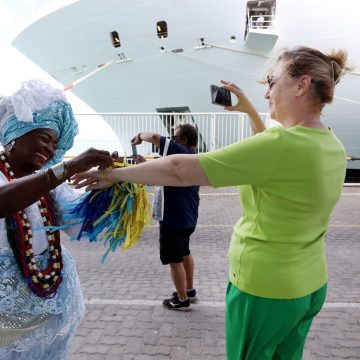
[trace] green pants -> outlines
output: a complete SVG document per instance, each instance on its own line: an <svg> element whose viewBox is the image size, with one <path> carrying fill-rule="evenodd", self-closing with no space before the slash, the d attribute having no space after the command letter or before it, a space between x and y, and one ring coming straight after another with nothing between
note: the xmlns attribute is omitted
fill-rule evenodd
<svg viewBox="0 0 360 360"><path fill-rule="evenodd" d="M228 360L266 360L270 359L283 360L301 360L305 341L313 319L321 309L325 301L327 284L308 296L289 300L262 298L244 293L229 282L226 297L226 348Z"/></svg>

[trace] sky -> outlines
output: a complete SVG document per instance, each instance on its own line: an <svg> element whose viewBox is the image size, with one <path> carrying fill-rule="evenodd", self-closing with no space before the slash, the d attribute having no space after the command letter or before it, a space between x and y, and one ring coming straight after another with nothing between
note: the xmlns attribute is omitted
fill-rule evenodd
<svg viewBox="0 0 360 360"><path fill-rule="evenodd" d="M33 63L19 51L10 44L16 36L28 23L31 18L36 17L58 7L74 1L71 0L0 0L0 95L10 95L19 89L23 81L33 78L38 78L46 82L55 87L62 88L63 86ZM108 125L99 117L96 121L92 121L91 128L83 121L79 121L79 127L80 133L75 140L75 145L73 151L70 155L80 152L91 146L97 147L97 140L93 135L101 133L103 138L99 147L109 150L118 150L122 152L117 140L116 136ZM74 113L95 113L90 107L69 91L67 91L65 95L72 106ZM103 139L107 140L108 145L104 145Z"/></svg>
<svg viewBox="0 0 360 360"><path fill-rule="evenodd" d="M29 60L11 45L12 40L16 37L17 33L27 24L28 19L40 12L48 6L58 1L46 0L0 0L0 34L1 32L0 42L1 55L0 62L0 94L7 95L12 93L17 90L22 82L31 77L39 77L54 86L60 86L56 81Z"/></svg>

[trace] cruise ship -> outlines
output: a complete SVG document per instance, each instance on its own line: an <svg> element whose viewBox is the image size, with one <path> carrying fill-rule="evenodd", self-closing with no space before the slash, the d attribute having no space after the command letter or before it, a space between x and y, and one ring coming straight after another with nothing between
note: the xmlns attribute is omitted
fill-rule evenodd
<svg viewBox="0 0 360 360"><path fill-rule="evenodd" d="M79 0L71 3L34 20L19 33L12 43L15 47L89 105L98 113L136 113L138 117L147 113L155 114L164 131L171 135L171 126L165 123L166 114L215 114L223 112L222 108L210 102L210 84L219 84L221 79L232 81L244 89L266 121L269 106L264 98L265 87L258 82L264 76L280 49L300 45L314 47L325 52L335 48L348 50L350 65L354 66L354 70L347 73L336 87L336 95L333 103L325 107L323 112L325 124L331 127L344 144L349 157L348 169L360 169L360 136L360 51L357 25L360 6L358 0L344 0L339 2L324 0L265 0L261 1L227 0ZM231 130L233 126L223 125L227 135L220 141L198 121L195 115L190 117L199 129L203 151L214 148L214 142L221 146L236 140L237 133ZM116 127L114 122L104 116L121 140L129 129ZM130 129L134 134L141 129L142 120Z"/></svg>

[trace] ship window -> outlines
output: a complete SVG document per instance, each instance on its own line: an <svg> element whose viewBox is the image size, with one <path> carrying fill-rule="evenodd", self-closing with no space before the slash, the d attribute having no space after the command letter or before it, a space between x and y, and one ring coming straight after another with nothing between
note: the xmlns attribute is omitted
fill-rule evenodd
<svg viewBox="0 0 360 360"><path fill-rule="evenodd" d="M110 34L112 42L112 45L116 48L121 46L120 39L120 38L117 32L116 31L112 31Z"/></svg>
<svg viewBox="0 0 360 360"><path fill-rule="evenodd" d="M158 21L157 24L157 36L160 38L166 38L168 35L168 30L166 21Z"/></svg>

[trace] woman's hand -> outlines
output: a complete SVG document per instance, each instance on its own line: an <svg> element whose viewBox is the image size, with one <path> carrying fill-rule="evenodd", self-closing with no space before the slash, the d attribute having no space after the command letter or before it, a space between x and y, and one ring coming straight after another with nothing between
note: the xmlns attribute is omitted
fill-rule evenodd
<svg viewBox="0 0 360 360"><path fill-rule="evenodd" d="M236 105L230 106L225 107L225 110L234 111L239 111L245 113L249 116L252 130L254 135L266 130L265 126L259 114L253 105L243 91L243 90L234 84L223 80L220 80L224 88L229 90L236 96L238 101Z"/></svg>
<svg viewBox="0 0 360 360"><path fill-rule="evenodd" d="M94 170L81 173L78 173L71 177L72 182L76 189L82 188L86 186L85 190L87 191L95 189L104 189L110 187L114 183L108 178L113 170L111 169L106 169L104 170Z"/></svg>
<svg viewBox="0 0 360 360"><path fill-rule="evenodd" d="M99 169L104 169L112 165L114 160L108 151L100 150L94 148L90 148L74 158L71 159L66 162L66 165L70 175L81 172L87 171L94 167L99 167Z"/></svg>
<svg viewBox="0 0 360 360"><path fill-rule="evenodd" d="M224 88L227 89L233 93L237 98L237 104L232 106L227 106L223 109L233 111L238 111L243 112L249 114L255 111L257 111L256 110L248 98L245 94L242 89L241 89L236 85L232 83L227 81L221 80L221 82Z"/></svg>

